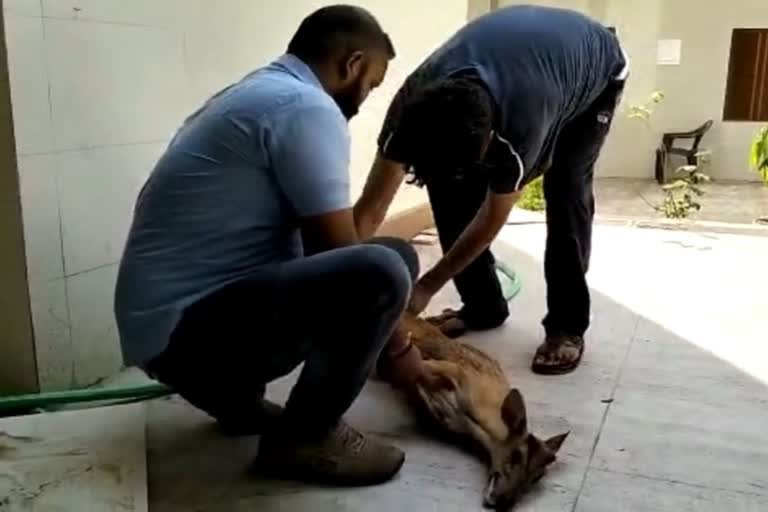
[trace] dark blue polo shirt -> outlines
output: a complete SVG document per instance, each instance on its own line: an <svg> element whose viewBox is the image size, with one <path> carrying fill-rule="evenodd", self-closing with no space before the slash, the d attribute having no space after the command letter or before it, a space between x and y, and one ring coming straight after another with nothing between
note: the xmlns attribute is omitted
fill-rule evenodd
<svg viewBox="0 0 768 512"><path fill-rule="evenodd" d="M491 188L499 192L510 192L519 189L549 165L557 136L564 125L584 112L612 82L625 79L628 71L628 62L615 35L607 28L595 21L574 11L532 6L512 6L495 11L468 24L437 50L409 77L393 101L379 139L380 148L385 157L408 164L407 158L398 152L397 126L408 99L421 89L443 79L459 76L473 77L484 83L496 104L495 133L511 155L504 174Z"/></svg>

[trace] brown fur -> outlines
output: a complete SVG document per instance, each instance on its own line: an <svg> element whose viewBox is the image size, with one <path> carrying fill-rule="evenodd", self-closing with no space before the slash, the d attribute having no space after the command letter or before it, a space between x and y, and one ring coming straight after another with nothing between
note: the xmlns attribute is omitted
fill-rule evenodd
<svg viewBox="0 0 768 512"><path fill-rule="evenodd" d="M483 447L488 456L491 472L484 505L504 511L512 507L522 493L533 483L542 477L548 465L555 460L555 455L565 439L565 434L543 441L528 432L525 406L518 390L511 388L499 363L483 352L460 341L448 338L436 327L420 318L406 314L402 326L410 334L412 342L421 351L428 377L419 381L413 394L416 404L450 432L472 438Z"/></svg>

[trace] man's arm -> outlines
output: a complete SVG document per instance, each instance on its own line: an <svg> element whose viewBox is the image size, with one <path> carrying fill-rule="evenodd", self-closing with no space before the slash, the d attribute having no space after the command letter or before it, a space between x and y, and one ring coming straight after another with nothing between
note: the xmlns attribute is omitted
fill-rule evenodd
<svg viewBox="0 0 768 512"><path fill-rule="evenodd" d="M380 227L395 196L405 177L405 165L386 158L378 151L361 196L354 207L354 221L358 236L361 240L365 240L373 236Z"/></svg>
<svg viewBox="0 0 768 512"><path fill-rule="evenodd" d="M360 242L352 209L349 205L349 139L345 120L332 110L314 106L294 113L281 124L281 131L272 150L273 161L278 168L276 175L282 190L299 216L300 227L307 255L356 244ZM407 337L398 329L391 339L388 349L390 353L399 353L408 345Z"/></svg>
<svg viewBox="0 0 768 512"><path fill-rule="evenodd" d="M309 244L312 253L322 252L328 250L353 245L359 243L358 233L355 227L355 223L351 209L345 209L314 216L303 218L301 222L302 235L306 251ZM394 331L385 350L390 356L404 353L409 347L409 335L398 325ZM418 360L418 355L412 355L408 358L403 358L402 363L410 365L409 372L418 372L418 361L414 362L414 356Z"/></svg>
<svg viewBox="0 0 768 512"><path fill-rule="evenodd" d="M360 240L355 228L352 210L348 208L318 215L303 217L300 221L300 226L305 256L311 255L342 247L358 244Z"/></svg>
<svg viewBox="0 0 768 512"><path fill-rule="evenodd" d="M419 312L425 307L431 296L474 261L492 242L506 222L513 205L521 198L521 185L534 160L531 156L539 153L545 129L527 129L524 137L514 137L515 145L497 133L493 133L484 157L484 163L494 170L489 181L489 187L486 198L474 218L445 255L431 270L424 275L415 288L411 308ZM538 126L530 122L527 126Z"/></svg>
<svg viewBox="0 0 768 512"><path fill-rule="evenodd" d="M473 219L450 249L437 264L420 279L418 285L428 297L419 297L416 292L411 306L415 313L421 312L431 296L441 289L447 282L463 270L479 256L484 250L488 248L506 222L509 214L514 205L520 198L521 192L517 191L509 193L500 194L489 191L485 201Z"/></svg>
<svg viewBox="0 0 768 512"><path fill-rule="evenodd" d="M409 89L407 80L392 100L389 106L380 132L377 139L378 150L361 196L355 205L354 210L355 223L358 231L359 237L364 240L374 236L386 217L387 212L399 188L404 180L407 168L403 162L407 162L407 139L403 139L398 132L397 128L408 93Z"/></svg>
<svg viewBox="0 0 768 512"><path fill-rule="evenodd" d="M359 243L349 199L349 178L350 144L347 122L339 112L325 104L313 103L298 109L286 110L275 122L273 128L274 135L270 140L270 150L276 178L281 190L298 216L306 255L309 255Z"/></svg>

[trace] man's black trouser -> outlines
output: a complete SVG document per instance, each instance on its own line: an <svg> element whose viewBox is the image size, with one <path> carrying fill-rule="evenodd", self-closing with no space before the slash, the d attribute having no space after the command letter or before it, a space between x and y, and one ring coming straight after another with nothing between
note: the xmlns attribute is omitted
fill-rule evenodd
<svg viewBox="0 0 768 512"><path fill-rule="evenodd" d="M607 135L625 83L616 81L610 84L586 111L564 126L556 142L551 165L544 176L544 193L547 205L547 237L545 259L548 313L543 322L548 335L583 335L589 326L590 312L590 296L585 276L589 265L594 207L593 184L594 167ZM427 184L431 204L443 251L448 251L478 211L488 192L488 179L481 173L453 179L437 179ZM454 278L454 282L464 304L461 315L470 328L481 329L499 326L510 314L496 273L494 255L487 249L462 272Z"/></svg>
<svg viewBox="0 0 768 512"><path fill-rule="evenodd" d="M418 275L418 256L407 242L395 239L378 239L366 244L339 249L280 264L261 266L249 277L220 289L186 309L165 351L146 366L148 373L173 389L193 405L224 422L246 421L264 394L267 383L288 374L303 362L304 367L286 405L284 417L287 424L316 433L332 427L350 406L361 390L408 302L413 279Z"/></svg>

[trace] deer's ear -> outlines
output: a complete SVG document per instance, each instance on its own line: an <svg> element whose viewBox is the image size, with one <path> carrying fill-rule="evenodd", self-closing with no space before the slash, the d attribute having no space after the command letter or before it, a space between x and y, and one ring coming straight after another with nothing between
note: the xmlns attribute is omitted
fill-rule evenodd
<svg viewBox="0 0 768 512"><path fill-rule="evenodd" d="M546 467L555 461L557 452L562 446L570 431L566 433L550 438L545 441L541 441L533 435L529 434L528 439L528 452L529 460L528 464L529 476L533 482L537 480L544 474Z"/></svg>
<svg viewBox="0 0 768 512"><path fill-rule="evenodd" d="M570 431L547 439L544 443L549 450L554 454L556 454L562 446L564 442L569 435Z"/></svg>
<svg viewBox="0 0 768 512"><path fill-rule="evenodd" d="M508 428L509 433L509 437L516 437L524 435L527 429L527 417L525 405L521 393L516 389L512 389L508 393L502 405L501 412L502 418Z"/></svg>
<svg viewBox="0 0 768 512"><path fill-rule="evenodd" d="M527 439L528 443L528 469L529 479L533 482L538 481L544 474L547 467L556 460L555 452L548 447L547 443L540 440L530 433Z"/></svg>

